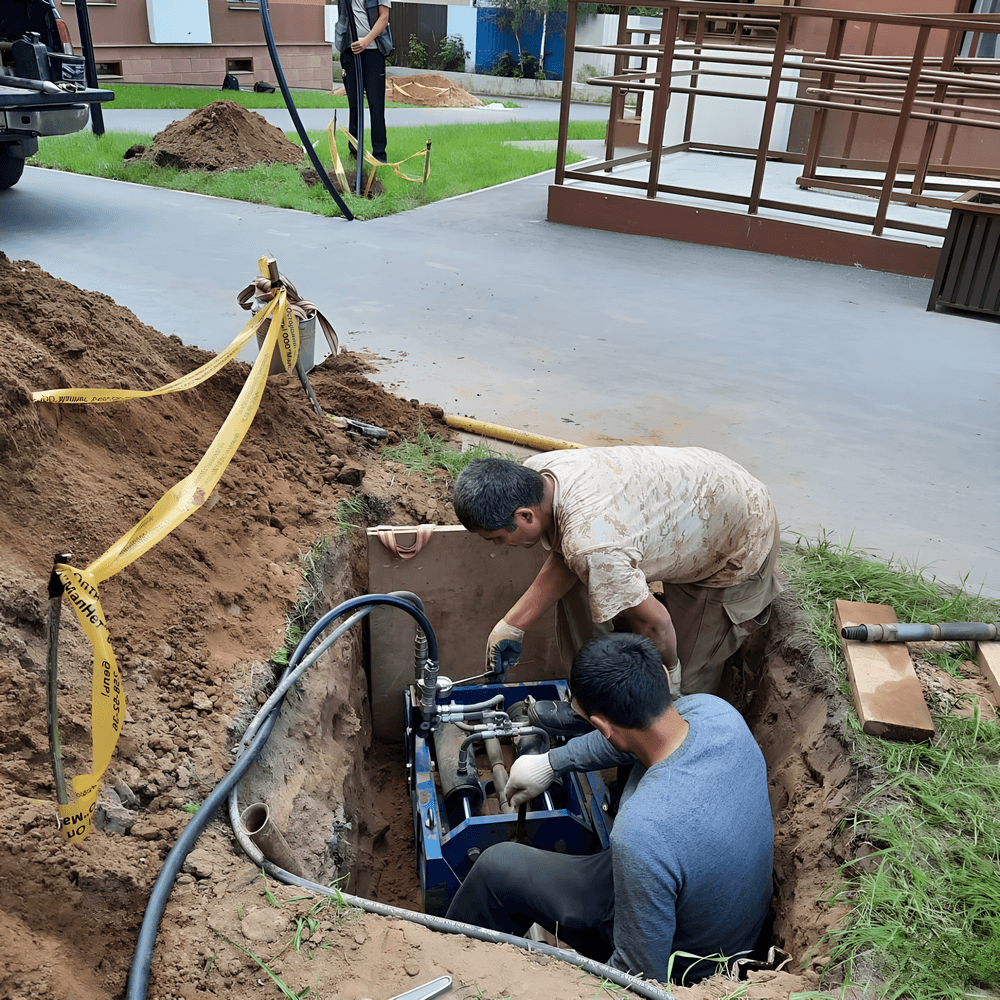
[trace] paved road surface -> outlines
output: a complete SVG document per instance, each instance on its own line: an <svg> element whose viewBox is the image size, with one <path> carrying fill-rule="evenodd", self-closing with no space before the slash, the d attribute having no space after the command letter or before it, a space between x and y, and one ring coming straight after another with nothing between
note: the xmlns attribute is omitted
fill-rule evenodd
<svg viewBox="0 0 1000 1000"><path fill-rule="evenodd" d="M28 168L19 186L0 195L0 248L11 257L32 259L60 278L107 293L159 330L212 350L225 346L245 322L234 295L248 280L262 251L277 256L284 272L331 317L346 347L382 356L381 378L401 393L455 412L589 443L611 439L717 448L744 464L771 486L783 525L811 537L820 531L924 565L943 578L1000 591L997 386L998 326L994 321L925 311L930 282L848 268L563 226L545 221L548 173L385 219L359 223Z"/></svg>

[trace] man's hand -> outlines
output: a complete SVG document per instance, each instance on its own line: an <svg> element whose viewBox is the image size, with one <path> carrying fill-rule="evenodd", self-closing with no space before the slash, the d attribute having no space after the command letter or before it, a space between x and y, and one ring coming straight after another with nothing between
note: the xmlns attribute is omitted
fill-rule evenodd
<svg viewBox="0 0 1000 1000"><path fill-rule="evenodd" d="M530 801L547 789L554 779L554 772L549 762L549 753L543 754L522 754L512 764L505 789L506 798L510 805L516 808Z"/></svg>
<svg viewBox="0 0 1000 1000"><path fill-rule="evenodd" d="M668 668L664 664L668 677L669 685L672 698L676 699L681 696L681 691L682 669L680 660L678 659L673 666Z"/></svg>
<svg viewBox="0 0 1000 1000"><path fill-rule="evenodd" d="M521 654L524 631L508 624L505 619L501 619L494 628L488 637L486 652L486 673L494 673L502 679L506 674L507 670L519 661Z"/></svg>

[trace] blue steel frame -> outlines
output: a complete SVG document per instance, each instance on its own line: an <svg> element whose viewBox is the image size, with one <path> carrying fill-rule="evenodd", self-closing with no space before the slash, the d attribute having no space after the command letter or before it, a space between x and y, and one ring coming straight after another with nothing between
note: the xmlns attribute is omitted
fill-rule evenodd
<svg viewBox="0 0 1000 1000"><path fill-rule="evenodd" d="M471 866L469 852L513 839L516 814L474 815L452 826L447 808L434 781L432 745L428 734L419 730L421 718L410 689L404 692L408 769L418 868L424 911L442 916ZM611 798L599 772L566 774L566 801L562 808L527 811L526 839L533 847L573 854L589 854L609 847L610 821L605 810ZM508 685L496 684L454 689L450 699L462 704L480 703L499 693L505 696L506 707L532 696L540 700L562 700L569 690L565 681L542 681Z"/></svg>

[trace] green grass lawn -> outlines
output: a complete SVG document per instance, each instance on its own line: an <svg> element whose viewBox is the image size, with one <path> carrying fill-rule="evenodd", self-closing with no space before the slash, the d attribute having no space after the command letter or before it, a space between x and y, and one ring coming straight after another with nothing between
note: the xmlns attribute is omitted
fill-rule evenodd
<svg viewBox="0 0 1000 1000"><path fill-rule="evenodd" d="M285 108L284 98L278 88L273 94L257 93L251 90L230 91L209 87L186 87L119 84L110 84L106 87L115 93L115 100L102 106L109 110L138 109L178 109L195 110L221 99L231 100L251 109ZM348 108L347 96L336 96L328 92L305 90L292 90L292 98L297 108ZM405 103L387 102L388 108L403 108L412 106ZM506 108L516 108L521 106L511 101L502 101ZM340 87L340 80L332 81L333 90Z"/></svg>
<svg viewBox="0 0 1000 1000"><path fill-rule="evenodd" d="M350 194L343 199L361 220L380 217L554 168L556 153L508 146L506 142L557 138L557 122L497 122L480 124L424 126L388 129L389 159L398 160L423 150L428 139L432 142L430 176L426 186L397 178L390 168L381 168L376 176L385 184L386 194L370 201ZM38 153L28 161L31 165L311 212L328 216L340 215L338 207L323 186L306 187L298 167L276 164L223 172L181 171L123 159L124 152L134 143L151 144L152 136L138 133L108 132L99 139L87 131L67 136L42 138ZM597 121L570 124L570 139L603 138L604 124ZM308 133L323 164L331 165L326 131ZM412 159L401 168L411 177L421 177L423 159ZM349 173L354 161L348 158L346 140L341 136L338 142L339 155ZM288 132L289 140L298 143L297 134Z"/></svg>
<svg viewBox="0 0 1000 1000"><path fill-rule="evenodd" d="M869 790L849 808L841 827L872 851L865 866L845 865L827 898L851 909L830 935L832 966L851 985L845 996L877 1000L950 1000L994 996L1000 975L1000 728L996 721L958 714L954 705L928 698L936 733L931 742L914 744L865 735L852 708L847 711L859 786ZM783 548L782 563L791 584L805 608L813 637L830 655L834 672L827 682L849 701L850 693L838 635L833 625L834 599L891 604L900 621L939 623L946 621L996 621L1000 616L1000 602L944 585L922 573L892 561L885 563L824 539ZM955 654L937 659L939 667L960 675L971 653L965 644Z"/></svg>

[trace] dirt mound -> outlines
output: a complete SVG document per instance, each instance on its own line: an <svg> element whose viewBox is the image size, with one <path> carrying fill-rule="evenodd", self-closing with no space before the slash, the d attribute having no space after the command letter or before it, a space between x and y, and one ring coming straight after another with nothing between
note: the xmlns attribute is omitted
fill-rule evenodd
<svg viewBox="0 0 1000 1000"><path fill-rule="evenodd" d="M301 577L292 564L318 537L338 535L338 503L359 498L373 520L418 521L449 518L450 505L436 503L446 489L381 461L381 445L339 430L313 413L294 374L270 378L257 417L215 492L203 508L137 562L102 585L102 598L122 674L129 716L102 790L100 809L120 816L118 828L95 831L80 848L64 845L55 828L54 795L45 723L46 585L54 552L72 551L76 565L86 565L141 518L163 493L192 470L233 405L250 368L233 362L197 389L154 399L98 406L34 404L29 393L45 388L101 385L140 389L161 385L204 363L212 355L164 336L99 292L86 292L52 277L30 262L0 258L0 502L0 750L0 997L76 996L82 1000L120 996L146 899L165 853L188 818L178 807L201 799L229 767L227 724L268 674L264 662L282 642L285 615L297 597ZM313 370L311 380L324 410L386 427L394 440L415 436L419 426L446 436L441 409L394 397L366 377L363 359L346 351ZM66 610L60 640L60 718L67 774L85 773L90 764L90 650L72 614Z"/></svg>
<svg viewBox="0 0 1000 1000"><path fill-rule="evenodd" d="M470 93L454 82L439 74L424 74L416 76L395 77L386 75L385 101L401 102L424 107L468 107L483 106L484 102ZM332 93L341 96L347 92L341 86Z"/></svg>
<svg viewBox="0 0 1000 1000"><path fill-rule="evenodd" d="M189 114L186 118L172 123L154 137L153 147L141 154L162 166L175 166L181 169L209 171L250 168L256 164L277 162L299 165L303 158L303 149L288 140L280 129L271 125L260 115L233 101L219 100Z"/></svg>

